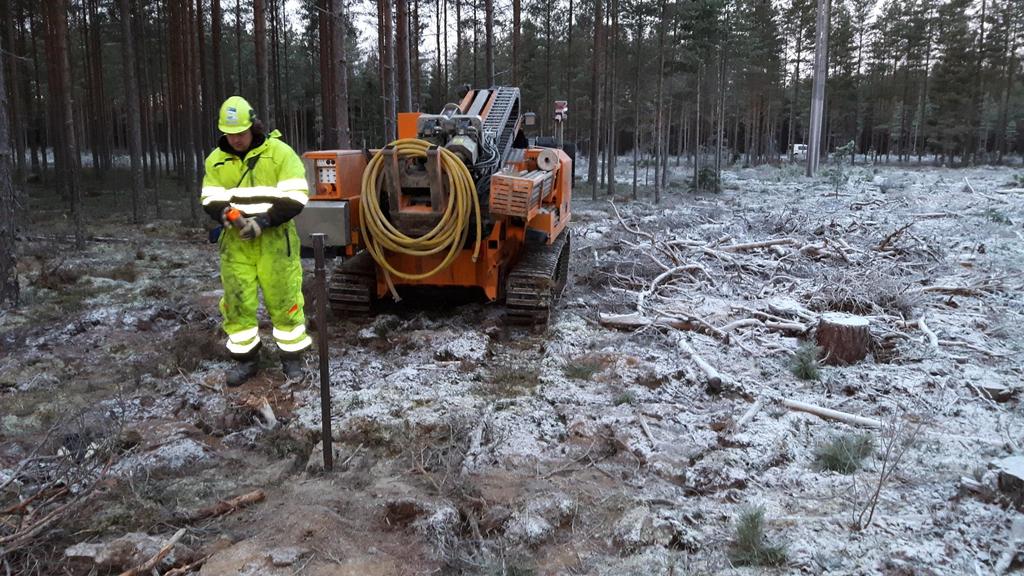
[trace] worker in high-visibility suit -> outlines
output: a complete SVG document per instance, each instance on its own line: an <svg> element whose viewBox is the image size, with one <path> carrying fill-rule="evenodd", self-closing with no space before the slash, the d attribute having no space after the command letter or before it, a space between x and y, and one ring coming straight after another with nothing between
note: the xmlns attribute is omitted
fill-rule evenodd
<svg viewBox="0 0 1024 576"><path fill-rule="evenodd" d="M262 289L264 302L273 324L273 336L279 349L283 372L289 380L300 379L305 371L301 355L312 343L305 326L299 239L293 219L307 203L308 189L302 161L293 149L281 140L278 130L266 135L250 104L240 96L232 96L223 103L219 111L218 128L224 135L206 160L200 203L208 214L223 226L218 240L224 293L220 305L228 351L238 363L226 373L226 385L238 386L256 374L261 341L258 333L257 310L259 304L257 290ZM241 212L242 219L229 221L232 207Z"/></svg>

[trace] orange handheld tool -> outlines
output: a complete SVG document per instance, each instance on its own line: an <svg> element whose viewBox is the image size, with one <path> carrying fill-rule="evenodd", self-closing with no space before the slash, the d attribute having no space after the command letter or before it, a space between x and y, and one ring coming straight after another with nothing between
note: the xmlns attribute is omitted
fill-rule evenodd
<svg viewBox="0 0 1024 576"><path fill-rule="evenodd" d="M242 228L245 223L244 218L240 210L231 207L227 214L227 219L231 224L237 228Z"/></svg>

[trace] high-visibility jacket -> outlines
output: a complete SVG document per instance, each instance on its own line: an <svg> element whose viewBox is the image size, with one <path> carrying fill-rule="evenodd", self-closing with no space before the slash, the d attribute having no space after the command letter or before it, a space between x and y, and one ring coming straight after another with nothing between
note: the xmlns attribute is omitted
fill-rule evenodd
<svg viewBox="0 0 1024 576"><path fill-rule="evenodd" d="M246 217L260 216L267 225L260 236L251 240L242 239L235 227L225 227L218 240L221 264L221 277L224 293L220 305L229 353L238 358L251 358L260 346L257 317L258 301L257 288L262 290L265 304L273 324L273 336L281 352L296 353L312 345L305 326L299 239L292 218L300 212L308 200L308 189L302 161L290 146L280 140L280 133L276 130L265 137L256 135L252 148L241 158L222 137L219 145L206 159L201 198L201 203L209 215L220 223L222 210L228 206L239 209Z"/></svg>

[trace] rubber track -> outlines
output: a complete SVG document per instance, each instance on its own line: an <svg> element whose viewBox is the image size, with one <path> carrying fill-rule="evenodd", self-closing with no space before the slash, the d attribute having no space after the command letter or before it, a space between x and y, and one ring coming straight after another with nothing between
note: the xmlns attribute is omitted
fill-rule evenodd
<svg viewBox="0 0 1024 576"><path fill-rule="evenodd" d="M549 322L552 308L564 289L567 281L570 249L571 243L570 233L568 228L552 245L528 245L524 256L509 274L506 289L506 322L513 324L545 324Z"/></svg>
<svg viewBox="0 0 1024 576"><path fill-rule="evenodd" d="M375 298L376 280L376 270L374 262L369 253L364 251L351 258L347 258L336 266L331 276L329 284L329 304L334 313L340 317L351 315L366 315L370 313Z"/></svg>

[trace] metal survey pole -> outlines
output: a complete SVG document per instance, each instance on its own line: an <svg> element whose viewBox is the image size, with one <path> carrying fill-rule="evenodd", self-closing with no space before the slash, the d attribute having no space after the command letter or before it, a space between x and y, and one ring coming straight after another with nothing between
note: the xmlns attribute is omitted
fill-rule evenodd
<svg viewBox="0 0 1024 576"><path fill-rule="evenodd" d="M312 237L315 261L316 305L320 383L323 457L324 471L331 471L333 467L333 453L332 442L330 380L328 357L328 328L326 306L328 296L327 291L324 249L324 233L312 233Z"/></svg>

